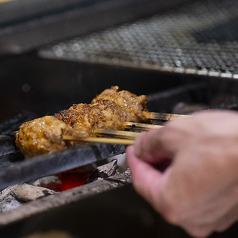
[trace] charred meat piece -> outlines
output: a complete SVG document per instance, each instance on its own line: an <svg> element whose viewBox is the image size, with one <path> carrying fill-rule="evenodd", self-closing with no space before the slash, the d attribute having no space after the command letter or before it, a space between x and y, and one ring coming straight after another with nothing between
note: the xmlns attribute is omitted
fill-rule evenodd
<svg viewBox="0 0 238 238"><path fill-rule="evenodd" d="M123 130L124 128L124 124L127 120L128 117L126 112L119 105L112 101L104 100L100 100L90 105L91 107L91 114L94 118L93 130L94 129L101 128L117 130Z"/></svg>
<svg viewBox="0 0 238 238"><path fill-rule="evenodd" d="M127 120L127 115L119 105L112 101L105 100L101 100L93 104L75 104L67 110L60 111L59 113L54 116L60 120L73 127L73 134L75 136L86 137L94 135L94 130L98 128L102 128L118 130L124 130L124 124Z"/></svg>
<svg viewBox="0 0 238 238"><path fill-rule="evenodd" d="M63 140L63 135L71 135L81 137L89 137L94 136L94 129L101 128L119 130L123 130L125 121L140 122L146 119L142 111L147 111L146 106L146 95L137 96L129 91L118 91L119 87L115 86L110 89L107 89L94 99L91 104L85 104L81 103L72 105L69 109L61 111L53 116L47 116L30 121L22 124L19 131L16 135L16 145L27 159L28 158L38 155L56 151L64 149L74 144Z"/></svg>
<svg viewBox="0 0 238 238"><path fill-rule="evenodd" d="M82 104L75 104L71 107L69 109L60 111L59 113L55 115L57 119L58 119L64 122L69 125L73 128L73 135L76 136L80 136L85 137L94 135L93 134L92 126L93 126L95 118L91 115L91 110L90 105L80 103Z"/></svg>
<svg viewBox="0 0 238 238"><path fill-rule="evenodd" d="M119 88L118 86L113 86L109 89L105 89L102 93L98 95L92 100L92 104L93 104L100 101L101 100L106 100L115 102L117 104L126 112L127 116L127 120L133 122L140 122L146 120L145 115L144 117L143 111L147 111L146 105L147 101L147 97L144 95L138 96L130 92L125 90L119 91L118 92Z"/></svg>
<svg viewBox="0 0 238 238"><path fill-rule="evenodd" d="M19 131L16 135L16 145L24 155L26 159L37 155L44 154L51 152L53 152L64 149L72 145L69 143L62 140L63 135L72 135L73 131L72 127L52 116L47 116L40 118L24 123L20 126Z"/></svg>

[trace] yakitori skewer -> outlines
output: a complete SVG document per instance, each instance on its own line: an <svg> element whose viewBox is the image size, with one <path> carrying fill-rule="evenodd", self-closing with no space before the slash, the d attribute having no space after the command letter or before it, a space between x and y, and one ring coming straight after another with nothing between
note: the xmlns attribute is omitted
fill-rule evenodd
<svg viewBox="0 0 238 238"><path fill-rule="evenodd" d="M142 130L157 129L162 127L163 126L150 124L143 123L129 122L125 122L124 125L125 129L130 129L134 130L132 129Z"/></svg>
<svg viewBox="0 0 238 238"><path fill-rule="evenodd" d="M146 118L146 119L157 120L166 121L177 118L182 117L188 117L189 115L174 114L166 113L161 113L151 112L143 111L143 113Z"/></svg>
<svg viewBox="0 0 238 238"><path fill-rule="evenodd" d="M107 136L116 138L125 139L132 139L132 140L136 138L140 133L128 131L108 130L110 129L96 129L94 132L95 135L98 136Z"/></svg>
<svg viewBox="0 0 238 238"><path fill-rule="evenodd" d="M130 145L134 143L134 140L124 139L110 138L94 137L82 137L68 136L66 135L62 137L64 138L62 139L66 140L75 141L84 142L101 143L118 144Z"/></svg>
<svg viewBox="0 0 238 238"><path fill-rule="evenodd" d="M94 133L97 129L102 128L112 129L116 131L121 130L136 130L145 131L154 128L161 128L161 125L145 124L149 119L156 119L161 121L165 121L180 117L184 117L184 115L171 114L163 113L147 112L146 101L146 96L142 95L138 96L128 91L124 90L120 91L118 86L114 86L109 89L104 90L103 92L95 97L90 104L82 103L72 105L69 109L63 110L52 116L45 116L22 124L16 134L16 145L26 158L30 158L41 154L50 153L64 149L65 149L75 144L69 141L84 141L110 143L128 144L132 144L137 134L123 134L123 132L117 132L113 135L103 132L99 132L99 135ZM117 137L115 138L96 138L99 137ZM115 139L119 137L121 139Z"/></svg>

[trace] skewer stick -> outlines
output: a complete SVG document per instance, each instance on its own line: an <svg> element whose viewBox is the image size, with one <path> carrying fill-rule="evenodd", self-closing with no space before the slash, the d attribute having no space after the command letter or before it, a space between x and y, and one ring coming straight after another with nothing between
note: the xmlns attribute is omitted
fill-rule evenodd
<svg viewBox="0 0 238 238"><path fill-rule="evenodd" d="M125 128L128 129L137 129L142 130L157 129L163 127L159 125L146 124L142 123L129 122L125 122L124 125Z"/></svg>
<svg viewBox="0 0 238 238"><path fill-rule="evenodd" d="M0 3L9 2L14 0L0 0Z"/></svg>
<svg viewBox="0 0 238 238"><path fill-rule="evenodd" d="M132 139L132 140L136 138L140 133L128 131L121 131L105 129L96 129L94 132L95 135L101 136L103 135L112 137L127 139Z"/></svg>
<svg viewBox="0 0 238 238"><path fill-rule="evenodd" d="M123 139L109 138L93 137L80 137L70 136L64 135L63 138L64 140L77 141L86 142L101 143L118 144L130 145L134 143L134 140Z"/></svg>
<svg viewBox="0 0 238 238"><path fill-rule="evenodd" d="M174 114L164 113L149 112L143 111L143 113L146 118L147 119L158 120L165 121L170 120L175 118L184 117L188 117L189 115Z"/></svg>

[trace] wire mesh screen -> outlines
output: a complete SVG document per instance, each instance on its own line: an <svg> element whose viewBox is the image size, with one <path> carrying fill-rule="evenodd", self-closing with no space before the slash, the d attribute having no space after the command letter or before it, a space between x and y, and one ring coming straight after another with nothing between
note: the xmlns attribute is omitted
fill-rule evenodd
<svg viewBox="0 0 238 238"><path fill-rule="evenodd" d="M72 60L94 63L100 63L121 66L143 68L154 70L214 76L221 77L234 78L238 79L238 33L237 29L238 25L238 0L209 0L207 1L196 1L180 8L172 10L162 14L158 14L145 19L143 19L82 37L79 37L53 45L44 48L40 50L40 55L43 57Z"/></svg>

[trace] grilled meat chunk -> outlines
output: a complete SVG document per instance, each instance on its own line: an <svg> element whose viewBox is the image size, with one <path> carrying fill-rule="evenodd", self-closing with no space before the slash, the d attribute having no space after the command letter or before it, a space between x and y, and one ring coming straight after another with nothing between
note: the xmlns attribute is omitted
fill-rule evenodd
<svg viewBox="0 0 238 238"><path fill-rule="evenodd" d="M140 122L146 119L143 113L146 109L146 95L137 96L129 91L118 91L118 85L104 91L94 99L91 104L85 104L81 103L72 105L69 109L61 111L54 116L47 116L22 124L19 131L16 135L16 144L23 154L28 158L38 155L61 150L73 145L73 142L68 142L63 140L63 135L70 135L82 137L94 136L94 129L101 128L119 130L123 130L125 121Z"/></svg>
<svg viewBox="0 0 238 238"><path fill-rule="evenodd" d="M93 129L100 128L119 130L123 130L124 128L124 124L127 120L127 118L128 118L126 113L119 105L112 101L104 100L100 100L90 105L91 107L91 114L94 118L94 120Z"/></svg>
<svg viewBox="0 0 238 238"><path fill-rule="evenodd" d="M62 121L71 126L72 126L73 130L73 135L76 136L80 136L85 137L94 135L93 134L93 129L92 127L94 123L94 118L91 114L91 110L90 105L80 103L82 104L75 104L71 107L69 109L60 111L59 113L55 115L57 119L61 120Z"/></svg>
<svg viewBox="0 0 238 238"><path fill-rule="evenodd" d="M118 86L113 86L109 89L105 89L102 93L98 95L92 100L92 104L93 104L100 101L101 100L105 100L112 101L119 105L124 111L127 115L127 120L133 122L140 122L146 120L145 115L144 117L143 111L147 111L146 105L147 101L147 97L144 95L138 96L130 92L125 90L119 91L118 92L119 88Z"/></svg>
<svg viewBox="0 0 238 238"><path fill-rule="evenodd" d="M105 100L101 100L93 104L75 104L67 110L60 111L59 113L54 116L59 119L73 127L74 132L73 133L74 136L78 136L82 137L93 136L95 129L100 128L112 129L116 130L120 130L124 129L123 124L127 119L127 115L122 109L119 105L112 101Z"/></svg>
<svg viewBox="0 0 238 238"><path fill-rule="evenodd" d="M64 149L72 144L61 139L63 135L72 135L73 131L72 127L52 116L46 116L41 118L40 118L24 123L20 126L19 131L16 135L16 144L20 151L24 154L25 158L29 158L38 155L56 151Z"/></svg>

